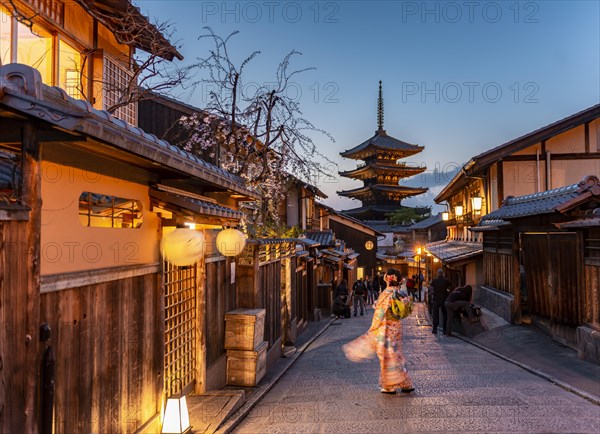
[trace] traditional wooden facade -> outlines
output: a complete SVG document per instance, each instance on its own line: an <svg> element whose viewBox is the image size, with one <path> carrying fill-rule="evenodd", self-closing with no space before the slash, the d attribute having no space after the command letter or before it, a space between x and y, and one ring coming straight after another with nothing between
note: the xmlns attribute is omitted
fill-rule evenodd
<svg viewBox="0 0 600 434"><path fill-rule="evenodd" d="M176 58L182 60L182 56L129 0L76 0L72 1L56 0L1 0L0 5L0 66L15 63L25 64L36 68L40 72L43 83L62 88L69 96L88 101L96 110L119 106L122 101L126 101L135 86L135 75L132 56L136 48L169 60ZM123 104L114 110L114 115L132 125L137 125L137 102Z"/></svg>
<svg viewBox="0 0 600 434"><path fill-rule="evenodd" d="M481 233L470 230L487 214L498 209L507 196L518 196L538 193L565 185L577 183L586 175L600 173L600 105L596 105L524 135L474 157L469 160L443 190L435 197L435 202L447 205L447 240L426 246L428 250L443 262L448 274L459 284L467 283L473 285L477 302L510 320L510 315L512 299L504 297L497 298L485 288L496 288L508 294L518 282L501 278L497 274L514 276L512 272L502 272L519 266L510 260L494 263L493 267L485 258ZM499 239L499 243L510 245L510 240Z"/></svg>
<svg viewBox="0 0 600 434"><path fill-rule="evenodd" d="M215 250L214 237L223 224L235 224L241 215L237 208L237 199L254 197L239 179L86 103L69 97L62 89L43 85L38 71L23 65L12 64L0 68L1 235L0 256L0 428L6 432L37 432L44 420L38 406L39 368L42 355L51 347L56 361L54 402L50 406L50 422L55 432L134 432L142 427L157 431L165 398L174 392L173 381L180 380L185 391L204 392L212 362L222 351L224 313L235 305L235 286L230 278L231 262ZM160 260L159 243L163 232L185 222L202 226L206 242L206 258L191 267L176 267ZM51 332L48 338L41 325L48 325Z"/></svg>
<svg viewBox="0 0 600 434"><path fill-rule="evenodd" d="M424 147L407 143L389 136L383 128L383 102L381 81L379 87L378 114L378 128L374 136L357 146L340 154L342 157L364 161L356 169L340 172L341 176L362 180L365 185L355 189L337 192L339 195L359 200L363 203L361 207L343 211L344 214L360 219L371 219L380 220L385 218L385 214L395 211L399 208L402 199L427 192L427 188L415 188L398 185L402 179L418 174L426 170L426 166L418 166L405 163L398 163L398 161L421 152Z"/></svg>
<svg viewBox="0 0 600 434"><path fill-rule="evenodd" d="M598 329L600 322L600 286L597 279L598 255L598 241L591 217L600 202L600 181L597 176L588 176L579 183L534 194L507 198L501 207L485 216L474 230L483 233L484 257L486 280L493 283L489 291L503 292L522 303L512 303L511 319L516 322L528 320L547 330L555 337L574 347L578 345L578 327L585 326Z"/></svg>

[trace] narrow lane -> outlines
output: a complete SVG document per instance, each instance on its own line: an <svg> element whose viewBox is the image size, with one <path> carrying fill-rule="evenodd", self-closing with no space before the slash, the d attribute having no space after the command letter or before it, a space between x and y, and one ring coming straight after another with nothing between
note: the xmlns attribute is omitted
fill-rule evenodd
<svg viewBox="0 0 600 434"><path fill-rule="evenodd" d="M380 393L377 383L379 367L377 359L367 363L357 364L347 361L339 347L364 332L370 324L372 308L367 316L337 320L318 338L308 348L282 379L248 415L234 432L241 433L364 433L421 432L511 432L600 433L600 408L584 399L493 355L459 339L431 334L430 327L420 326L415 315L404 321L404 352L417 391L410 394L385 395Z"/></svg>

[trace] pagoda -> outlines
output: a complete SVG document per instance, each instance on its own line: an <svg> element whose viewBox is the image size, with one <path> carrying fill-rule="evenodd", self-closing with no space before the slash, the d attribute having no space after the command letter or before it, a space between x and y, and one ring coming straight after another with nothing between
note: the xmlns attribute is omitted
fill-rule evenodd
<svg viewBox="0 0 600 434"><path fill-rule="evenodd" d="M361 207L343 211L344 213L361 220L384 220L386 214L399 210L402 199L427 192L427 188L416 188L399 185L399 180L419 174L426 170L426 166L417 166L399 161L423 151L424 147L407 143L387 135L383 127L383 107L382 82L379 80L379 94L377 112L378 128L374 136L354 148L340 153L341 157L364 161L355 169L338 173L342 176L363 181L364 186L351 190L339 191L338 195L361 200Z"/></svg>

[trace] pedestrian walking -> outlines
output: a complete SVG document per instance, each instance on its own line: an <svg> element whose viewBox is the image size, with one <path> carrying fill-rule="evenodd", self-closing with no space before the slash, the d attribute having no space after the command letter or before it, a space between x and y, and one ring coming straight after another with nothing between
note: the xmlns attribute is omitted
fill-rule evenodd
<svg viewBox="0 0 600 434"><path fill-rule="evenodd" d="M457 288L448 295L445 304L447 312L447 319L445 331L445 335L452 336L452 325L454 318L454 311L464 307L470 322L475 322L479 321L479 318L474 317L470 304L472 293L472 288L469 284L465 286Z"/></svg>
<svg viewBox="0 0 600 434"><path fill-rule="evenodd" d="M372 279L368 279L368 278L364 281L366 281L367 291L367 306L372 305L375 301L376 299L375 290L373 286L374 280Z"/></svg>
<svg viewBox="0 0 600 434"><path fill-rule="evenodd" d="M445 302L450 291L451 283L449 279L445 277L442 269L438 269L436 278L432 280L431 285L433 289L433 305L432 309L433 323L432 333L437 334L439 323L440 325L440 319L439 314L441 309L443 320L442 324L446 332L447 316L447 311L445 306Z"/></svg>
<svg viewBox="0 0 600 434"><path fill-rule="evenodd" d="M353 286L352 293L354 310L353 308L354 316L357 316L358 309L360 306L360 313L361 317L364 313L365 307L365 301L364 297L366 293L366 288L362 278L361 278L355 282Z"/></svg>
<svg viewBox="0 0 600 434"><path fill-rule="evenodd" d="M406 369L405 359L402 350L402 321L392 315L390 304L395 291L399 291L402 280L401 273L395 269L389 269L383 278L387 284L387 288L382 291L377 301L370 329L365 334L346 344L342 348L347 358L354 362L364 361L377 355L380 363L380 374L379 381L382 393L395 394L398 387L403 392L408 393L414 391L412 381Z"/></svg>

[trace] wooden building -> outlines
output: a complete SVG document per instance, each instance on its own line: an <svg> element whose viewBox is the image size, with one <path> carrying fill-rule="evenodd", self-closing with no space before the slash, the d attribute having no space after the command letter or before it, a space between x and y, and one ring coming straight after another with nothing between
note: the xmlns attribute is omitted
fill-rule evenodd
<svg viewBox="0 0 600 434"><path fill-rule="evenodd" d="M448 206L445 214L448 234L445 241L430 244L425 247L443 263L447 273L456 284L472 284L477 302L503 316L509 311L508 304L497 299L492 303L485 293L490 285L495 286L488 280L489 273L484 262L482 234L471 230L487 214L499 208L507 196L518 196L537 193L578 182L586 175L600 173L600 105L596 105L531 132L471 158L436 197L434 202ZM505 283L513 286L514 281Z"/></svg>
<svg viewBox="0 0 600 434"><path fill-rule="evenodd" d="M170 44L154 25L128 0L17 0L13 1L1 0L0 5L0 66L16 62L37 68L45 84L62 88L68 96L88 101L92 107L102 110L119 105L121 101L126 100L136 83L132 57L136 49L170 60L183 58L174 46ZM137 102L130 102L115 109L114 116L132 125L137 125Z"/></svg>
<svg viewBox="0 0 600 434"><path fill-rule="evenodd" d="M236 288L230 277L231 261L215 251L214 237L223 225L235 224L240 217L236 201L254 197L241 180L103 111L95 110L89 103L69 97L63 89L43 85L39 71L23 65L11 64L0 68L0 130L1 182L0 223L2 239L0 250L0 428L4 432L35 432L39 430L38 371L43 351L52 346L55 360L54 422L49 418L55 432L133 432L140 429L158 430L165 398L175 391L174 380L180 381L185 391L203 392L221 372L213 366L223 352L224 314L236 304ZM184 222L200 226L205 235L205 259L190 267L177 267L161 261L159 243L164 232ZM42 324L50 325L51 339L40 343Z"/></svg>
<svg viewBox="0 0 600 434"><path fill-rule="evenodd" d="M504 316L515 322L531 322L545 329L557 339L576 348L581 342L581 327L600 331L600 283L598 279L600 248L596 219L592 218L600 203L600 179L596 176L587 176L579 183L534 194L506 198L501 207L483 217L478 225L472 230L483 234L483 257L488 301L510 300L509 309ZM600 347L595 347L597 355Z"/></svg>

